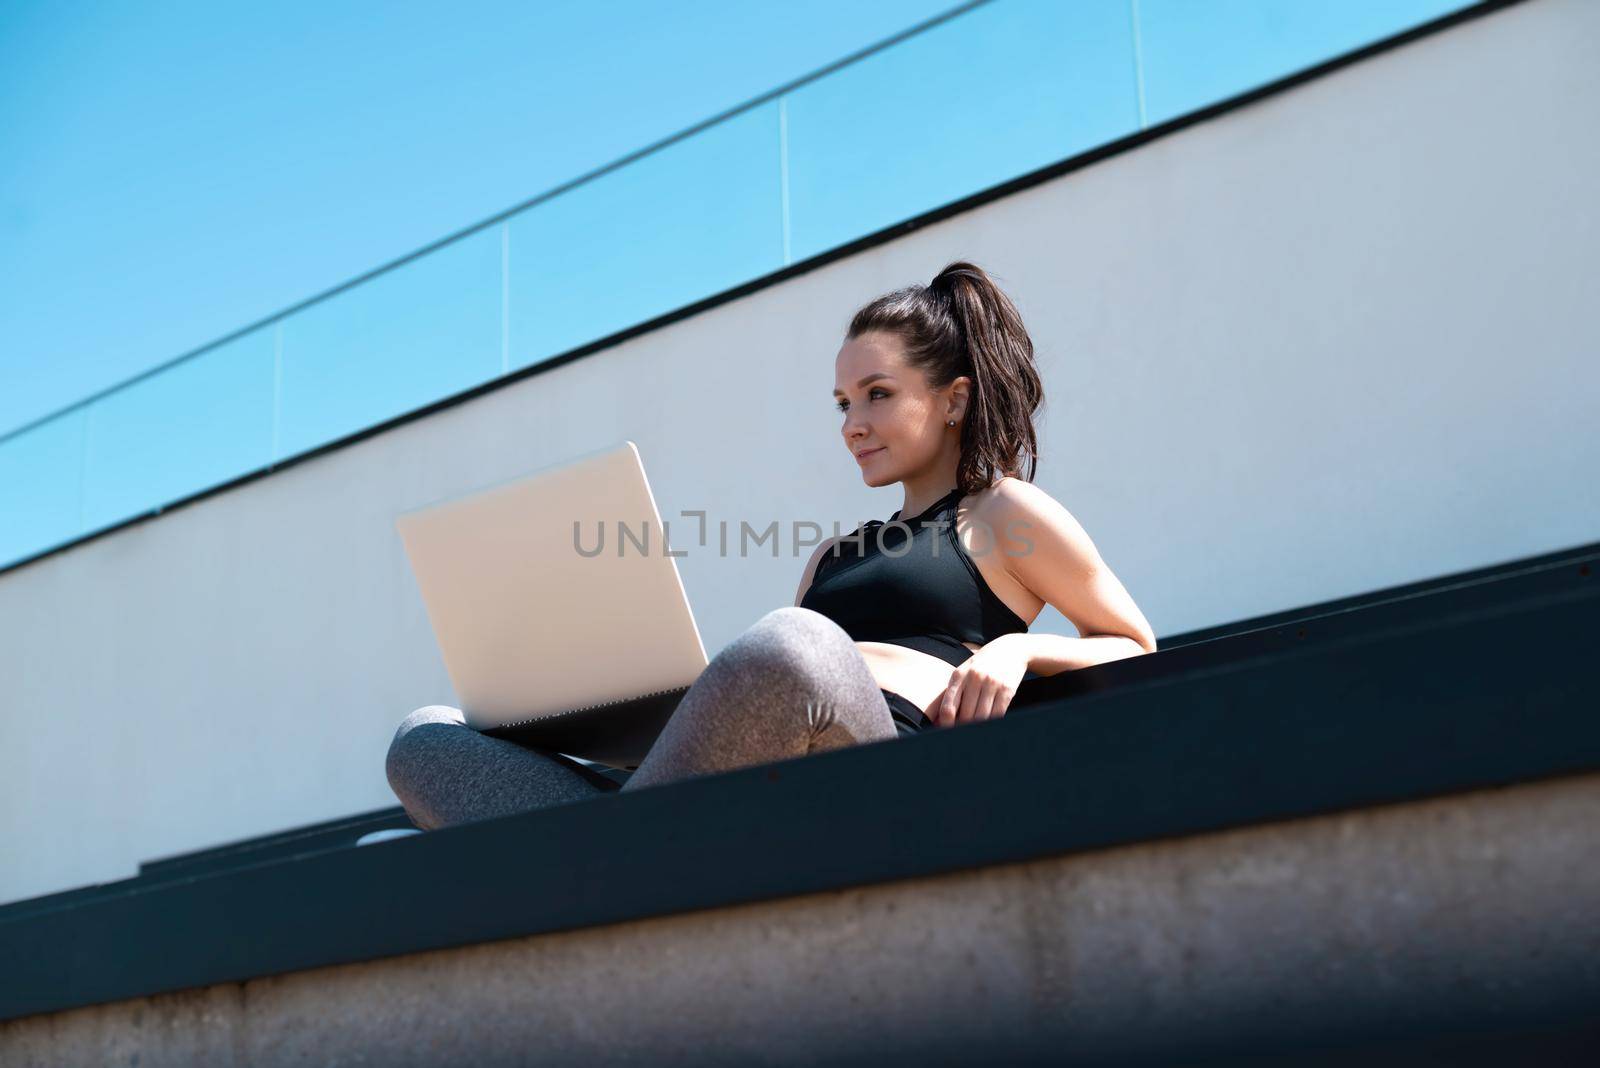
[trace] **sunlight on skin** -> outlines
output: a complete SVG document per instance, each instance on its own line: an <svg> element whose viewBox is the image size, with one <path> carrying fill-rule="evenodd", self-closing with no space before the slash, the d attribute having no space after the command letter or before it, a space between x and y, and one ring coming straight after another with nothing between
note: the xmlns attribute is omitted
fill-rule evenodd
<svg viewBox="0 0 1600 1068"><path fill-rule="evenodd" d="M1034 484L1007 476L979 493L961 498L956 530L982 576L999 599L1030 625L1048 602L1079 629L1080 637L1030 633L1005 635L984 646L964 642L976 654L957 668L933 655L887 643L856 642L880 686L910 698L940 727L1003 716L1025 672L1046 675L1154 651L1155 639L1147 621L1099 555L1087 533L1063 506ZM836 357L834 399L842 414L841 436L870 487L904 486L903 516L917 515L956 486L962 421L970 398L971 379L961 375L940 390L931 389L924 373L908 364L898 337L871 331L844 343ZM805 569L794 601L798 605L811 583L819 558L834 544L831 538L818 547Z"/></svg>

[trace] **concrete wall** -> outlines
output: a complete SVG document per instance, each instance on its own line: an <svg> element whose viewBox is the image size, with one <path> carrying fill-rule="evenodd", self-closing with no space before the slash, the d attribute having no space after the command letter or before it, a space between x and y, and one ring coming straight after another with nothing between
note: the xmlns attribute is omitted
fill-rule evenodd
<svg viewBox="0 0 1600 1068"><path fill-rule="evenodd" d="M1600 172L1600 7L1577 0L1530 0L480 399L0 576L0 901L131 875L138 860L391 803L381 758L397 720L415 706L454 700L391 519L403 510L630 437L640 445L663 515L704 508L710 522L853 522L897 509L899 491L863 488L831 407L832 360L849 314L867 299L965 256L989 267L1016 298L1035 336L1047 392L1038 481L1078 516L1161 635L1595 540L1600 504L1590 485L1600 454L1593 257L1600 231L1593 195ZM791 602L805 555L727 557L691 546L679 566L711 653L772 607ZM1074 633L1052 610L1038 628Z"/></svg>
<svg viewBox="0 0 1600 1068"><path fill-rule="evenodd" d="M190 1065L643 1063L744 1064L1011 1063L1019 1052L1067 1062L1239 1063L1199 1057L1312 1037L1364 1039L1392 1028L1404 1037L1431 1037L1467 1028L1495 1033L1591 1021L1600 986L1600 777L1592 775L1177 840L516 939L225 984L0 1023L0 1061L17 1067L74 1064ZM1546 1063L1518 1044L1520 1057L1466 1063ZM1378 1063L1462 1063L1417 1056Z"/></svg>

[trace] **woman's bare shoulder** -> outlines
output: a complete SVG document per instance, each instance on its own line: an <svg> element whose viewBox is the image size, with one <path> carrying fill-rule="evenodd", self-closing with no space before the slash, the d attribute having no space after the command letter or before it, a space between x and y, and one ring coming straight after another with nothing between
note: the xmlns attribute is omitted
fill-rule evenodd
<svg viewBox="0 0 1600 1068"><path fill-rule="evenodd" d="M1011 519L1037 517L1054 510L1060 510L1063 506L1045 490L1033 483L1011 476L1005 476L985 488L963 499L971 515L992 525L998 526Z"/></svg>

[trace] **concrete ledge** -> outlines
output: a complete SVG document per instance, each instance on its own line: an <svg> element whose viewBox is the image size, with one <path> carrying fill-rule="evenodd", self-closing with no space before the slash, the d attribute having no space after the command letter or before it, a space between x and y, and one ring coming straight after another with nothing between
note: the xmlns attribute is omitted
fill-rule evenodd
<svg viewBox="0 0 1600 1068"><path fill-rule="evenodd" d="M1600 773L1194 837L305 971L0 1023L0 1063L13 1064L239 1065L638 1062L795 1063L1008 1056L1119 1060L1293 1049L1334 1041L1362 1045L1455 1031L1473 1042L1566 1031L1600 995Z"/></svg>

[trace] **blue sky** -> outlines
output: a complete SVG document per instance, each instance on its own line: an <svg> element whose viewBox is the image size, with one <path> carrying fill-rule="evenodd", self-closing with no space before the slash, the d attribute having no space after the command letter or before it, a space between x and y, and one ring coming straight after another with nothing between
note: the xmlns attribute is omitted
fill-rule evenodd
<svg viewBox="0 0 1600 1068"><path fill-rule="evenodd" d="M281 2L270 5L10 0L0 10L0 434L321 291L957 5L954 0L808 0L807 4L742 0L541 0L537 3Z"/></svg>

